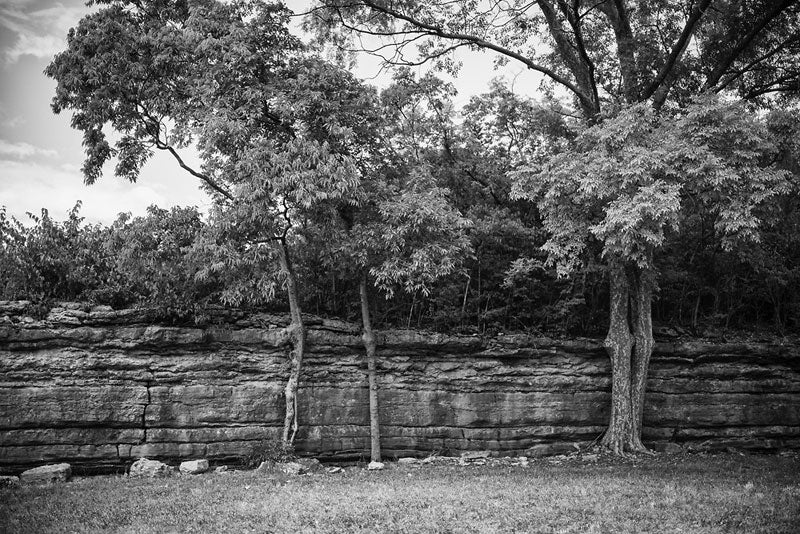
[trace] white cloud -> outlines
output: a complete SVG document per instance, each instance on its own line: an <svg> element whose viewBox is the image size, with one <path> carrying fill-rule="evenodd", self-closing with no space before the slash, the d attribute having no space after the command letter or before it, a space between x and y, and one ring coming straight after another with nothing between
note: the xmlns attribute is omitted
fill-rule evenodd
<svg viewBox="0 0 800 534"><path fill-rule="evenodd" d="M80 18L89 12L90 8L82 5L74 6L65 6L61 3L39 10L36 5L29 2L5 3L0 8L0 29L16 37L12 45L2 52L7 63L15 63L22 57L27 55L47 59L51 58L65 47L66 35L69 28L76 25Z"/></svg>
<svg viewBox="0 0 800 534"><path fill-rule="evenodd" d="M11 63L15 63L22 57L26 55L47 59L52 58L55 54L64 49L65 45L63 37L58 37L50 35L36 35L28 33L23 33L19 35L17 40L13 47L6 51L6 60Z"/></svg>
<svg viewBox="0 0 800 534"><path fill-rule="evenodd" d="M0 161L0 205L5 205L9 214L27 224L26 212L37 214L45 207L55 219L62 220L78 199L82 201L81 214L87 222L109 224L114 221L120 212L130 212L134 215L144 215L148 206L155 204L164 209L174 206L197 205L204 212L208 205L208 197L197 188L196 180L183 176L175 176L174 165L170 174L164 173L164 166L157 162L153 165L147 164L138 183L131 183L111 175L110 171L93 185L89 186L84 185L81 173L74 165L53 163L49 165L40 162Z"/></svg>
<svg viewBox="0 0 800 534"><path fill-rule="evenodd" d="M36 157L55 157L59 154L54 150L46 149L22 142L15 143L0 139L0 160L4 160L8 158L18 159Z"/></svg>

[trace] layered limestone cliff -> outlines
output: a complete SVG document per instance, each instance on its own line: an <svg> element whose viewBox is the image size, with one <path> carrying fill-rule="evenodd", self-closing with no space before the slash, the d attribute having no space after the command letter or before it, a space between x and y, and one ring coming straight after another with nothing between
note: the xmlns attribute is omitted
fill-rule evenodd
<svg viewBox="0 0 800 534"><path fill-rule="evenodd" d="M42 319L27 318L24 303L0 303L0 470L11 471L47 462L66 461L88 469L123 466L140 457L171 459L204 457L222 462L246 455L263 440L277 440L283 419L282 391L288 371L284 317L225 313L203 328L155 325L149 312L70 305L53 309ZM379 335L380 412L385 457L482 450L529 456L563 451L590 443L603 431L609 411L610 364L599 340L556 340L517 335L484 338L392 330ZM645 439L657 447L669 442L700 447L800 447L800 348L789 344L715 343L657 343L652 362L645 415ZM297 447L299 452L325 458L359 458L369 455L368 397L364 353L358 328L348 323L309 319L309 349L301 382Z"/></svg>

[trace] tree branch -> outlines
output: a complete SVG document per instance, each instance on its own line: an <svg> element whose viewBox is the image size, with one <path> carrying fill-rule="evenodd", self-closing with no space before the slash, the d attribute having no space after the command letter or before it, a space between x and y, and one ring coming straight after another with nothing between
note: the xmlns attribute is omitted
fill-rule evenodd
<svg viewBox="0 0 800 534"><path fill-rule="evenodd" d="M579 15L579 6L580 0L572 0L571 9L563 0L559 0L560 3L569 23L573 30L575 37L577 50L587 70L587 76L593 100L599 105L599 98L595 76L595 65L587 53L584 41L581 25L581 19Z"/></svg>
<svg viewBox="0 0 800 534"><path fill-rule="evenodd" d="M142 105L137 102L134 103L145 120L144 125L146 130L152 130L149 133L156 148L170 153L176 160L181 168L185 170L208 185L213 190L217 192L229 201L233 201L233 195L228 191L218 184L211 177L197 171L187 165L175 149L167 143L161 140L161 129L164 123L155 117ZM150 127L146 122L150 121Z"/></svg>
<svg viewBox="0 0 800 534"><path fill-rule="evenodd" d="M780 43L770 51L753 60L743 67L735 71L730 77L720 84L717 85L714 90L720 92L737 79L753 69L757 65L773 56L786 48L787 45L800 41L800 35L794 35Z"/></svg>
<svg viewBox="0 0 800 534"><path fill-rule="evenodd" d="M196 171L185 163L181 157L173 147L164 143L159 140L155 141L157 149L168 151L175 158L181 168L185 170L208 185L212 189L230 201L234 200L233 195L215 182L212 178L202 173Z"/></svg>
<svg viewBox="0 0 800 534"><path fill-rule="evenodd" d="M605 2L600 5L600 10L606 17L610 23L614 32L617 46L617 54L626 100L630 103L638 100L639 81L637 75L635 52L635 42L628 12L622 0L616 0L612 2Z"/></svg>
<svg viewBox="0 0 800 534"><path fill-rule="evenodd" d="M530 69L541 73L569 90L576 95L585 106L593 107L591 97L585 94L581 89L564 77L552 70L519 53L498 44L491 42L472 34L448 31L441 27L421 20L413 16L401 12L388 5L382 5L372 0L362 0L363 4L371 9L407 23L414 27L419 29L420 33L439 38L464 41L479 48L490 50L519 61Z"/></svg>
<svg viewBox="0 0 800 534"><path fill-rule="evenodd" d="M710 89L716 86L719 82L721 78L734 62L768 24L786 9L797 2L797 0L782 0L772 4L770 9L766 12L762 18L753 24L750 31L733 47L725 58L723 58L709 75L704 85L704 89Z"/></svg>
<svg viewBox="0 0 800 534"><path fill-rule="evenodd" d="M651 97L664 83L688 44L689 40L696 30L698 23L713 0L700 0L699 4L693 9L679 37L662 67L655 78L642 93L641 100L645 100Z"/></svg>
<svg viewBox="0 0 800 534"><path fill-rule="evenodd" d="M538 0L538 4L545 18L550 33L563 60L582 90L579 94L584 94L583 91L588 91L589 95L593 95L594 77L588 66L576 52L578 48L566 37L567 33L562 27L561 23L558 19L553 5L544 0ZM587 96L580 99L584 112L589 119L599 114L599 101ZM561 8L568 11L560 0Z"/></svg>

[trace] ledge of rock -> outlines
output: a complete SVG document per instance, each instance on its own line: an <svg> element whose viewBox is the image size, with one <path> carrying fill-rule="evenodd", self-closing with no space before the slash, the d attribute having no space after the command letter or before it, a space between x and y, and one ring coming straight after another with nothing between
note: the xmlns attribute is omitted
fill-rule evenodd
<svg viewBox="0 0 800 534"><path fill-rule="evenodd" d="M286 316L215 310L206 325L159 325L153 310L117 310L66 302L34 319L30 302L0 302L0 474L15 474L43 463L69 462L76 471L123 470L139 457L174 462L203 457L217 464L253 456L280 436L287 365ZM487 451L493 456L558 454L592 442L605 428L609 410L610 366L600 339L558 340L519 334L485 337L393 330L378 333L379 405L385 458ZM771 449L800 446L800 348L793 344L743 342L715 343L673 340L655 345L645 406L644 439L654 447ZM308 347L299 391L297 453L327 459L361 459L369 456L368 384L359 325L308 317Z"/></svg>

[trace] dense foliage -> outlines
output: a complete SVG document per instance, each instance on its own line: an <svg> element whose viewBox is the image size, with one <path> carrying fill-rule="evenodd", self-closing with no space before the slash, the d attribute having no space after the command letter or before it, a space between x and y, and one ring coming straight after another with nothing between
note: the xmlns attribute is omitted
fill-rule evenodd
<svg viewBox="0 0 800 534"><path fill-rule="evenodd" d="M427 162L426 178L452 187L448 196L470 222L467 229L470 253L457 270L417 291L392 291L391 298L375 298L377 324L473 332L524 330L554 334L600 335L607 325L607 294L603 271L592 260L591 242L584 263L566 277L558 278L555 264L550 265L541 247L561 234L547 234L537 210L508 197L511 187L505 172L512 165L500 135L492 134L492 143L478 143L481 135L513 120L533 122L536 115L519 116L516 106L536 106L510 94L504 86L496 84L490 94L474 97L462 113L466 120L457 125L451 117L440 128L450 136L447 143L433 139L420 156ZM209 248L210 235L219 232L193 208L151 209L142 218L123 214L111 225L84 224L77 206L60 222L46 212L20 222L0 211L0 298L38 301L81 300L118 307L135 305L154 306L190 314L197 305L220 304L286 306L285 296L272 285L269 290L246 292L240 284L234 297L224 276L211 280L203 275L215 261L228 278L258 280L252 264L220 263L219 250ZM695 200L669 216L676 226L657 236L665 245L652 259L661 276L653 308L654 323L687 335L723 335L726 331L759 329L781 333L800 331L800 183L798 179L796 116L786 111L771 113L762 125L772 133L772 156L788 174L765 190L770 198L748 212L760 240L726 239L732 236L745 237L739 232L726 232L715 222L720 216L720 183L689 192ZM324 254L310 244L297 256L305 309L317 314L358 320L358 279L334 254L355 258L354 242ZM625 144L637 158L637 142L654 161L665 162L666 142L647 149L647 136ZM745 123L741 132L727 131L742 142L757 129ZM386 224L395 228L395 239L410 227L388 220ZM380 273L386 290L392 287L389 275ZM381 95L387 100L398 92L394 86ZM407 211L414 207L406 198L397 203ZM510 100L503 105L485 105L502 97ZM619 121L619 127L634 128L634 121ZM428 82L405 79L405 95L411 84ZM265 293L275 297L269 302L255 297ZM675 132L676 140L688 141L687 134ZM464 170L459 184L453 168ZM359 239L376 242L367 232ZM420 121L433 120L429 111ZM385 247L397 247L383 238ZM537 120L529 129L542 127ZM391 273L391 263L381 268ZM732 139L724 145L733 150Z"/></svg>

